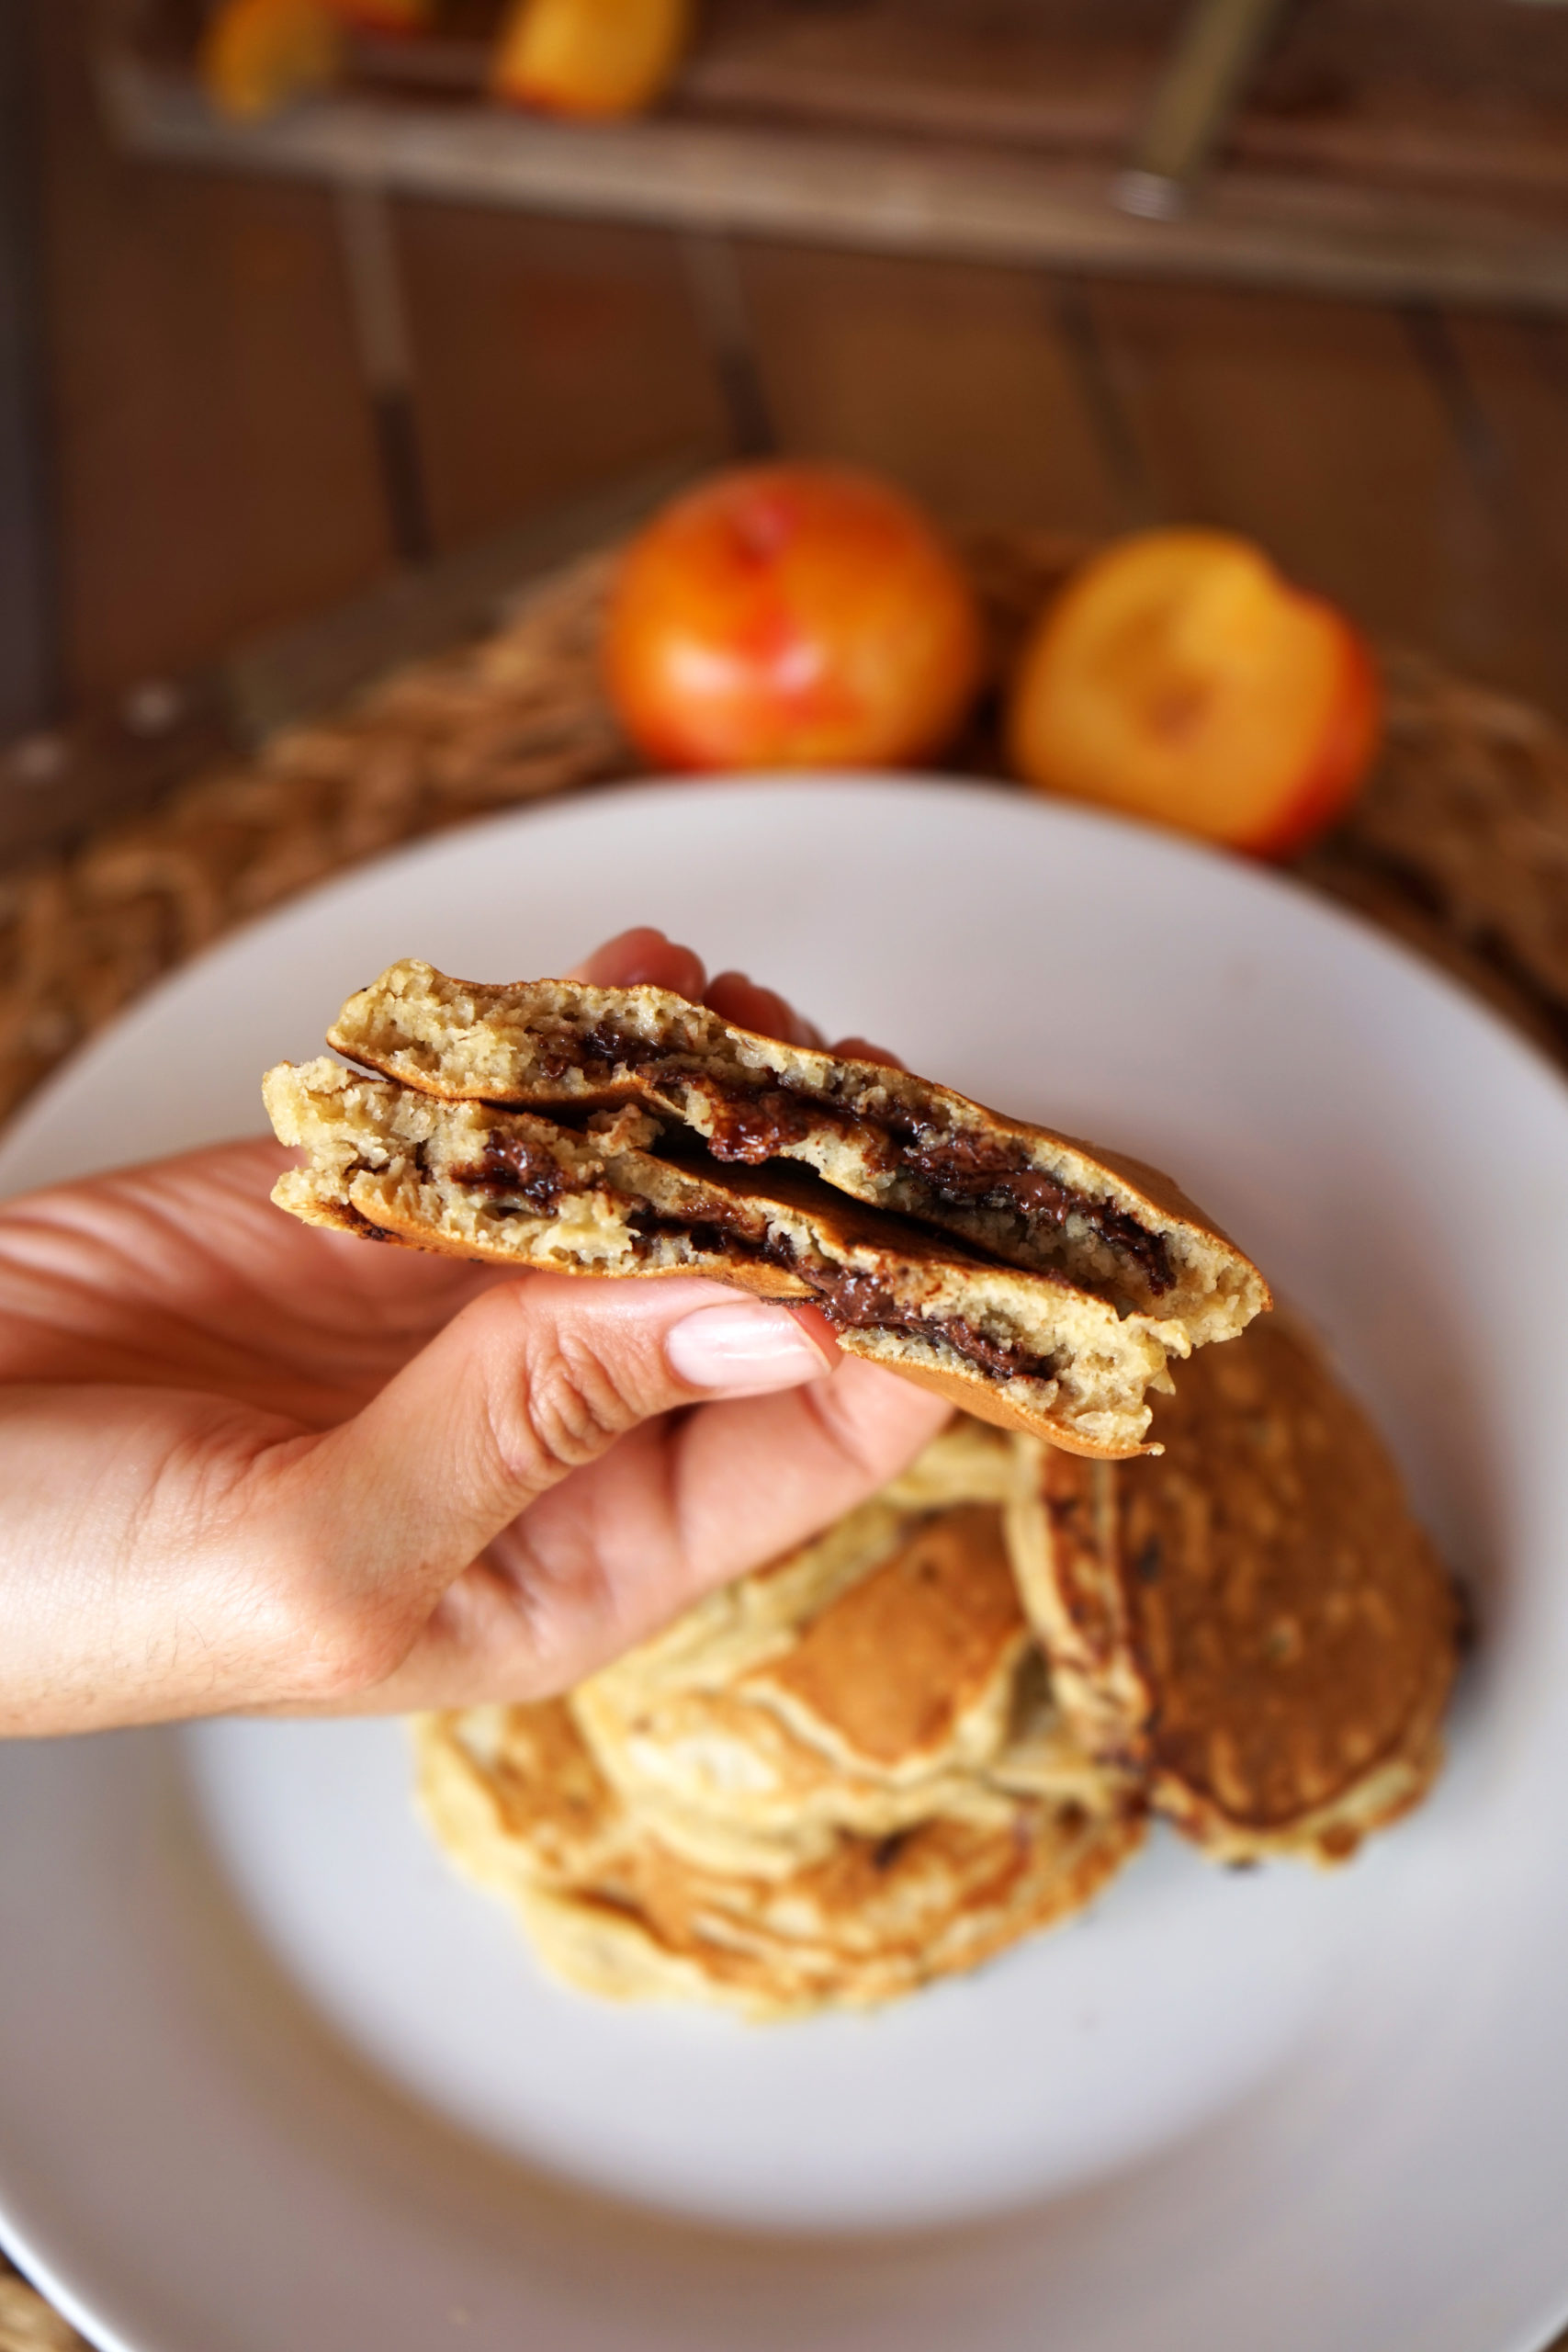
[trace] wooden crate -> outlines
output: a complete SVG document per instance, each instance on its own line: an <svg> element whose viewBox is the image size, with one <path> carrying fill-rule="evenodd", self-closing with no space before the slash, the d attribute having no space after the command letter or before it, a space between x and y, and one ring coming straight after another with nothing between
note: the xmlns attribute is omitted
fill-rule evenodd
<svg viewBox="0 0 1568 2352"><path fill-rule="evenodd" d="M187 0L160 0L120 17L103 55L103 89L119 135L139 152L319 179L355 178L428 196L816 242L1145 276L1173 275L1382 299L1568 309L1568 41L1553 11L1511 0L1317 0L1289 17L1227 132L1220 162L1180 218L1151 220L1120 208L1115 192L1185 15L1176 0L711 0L698 41L665 107L643 121L590 128L520 117L488 104L481 85L494 6L453 0L437 36L413 42L359 41L344 90L258 124L225 123L208 107L189 69L197 9Z"/></svg>

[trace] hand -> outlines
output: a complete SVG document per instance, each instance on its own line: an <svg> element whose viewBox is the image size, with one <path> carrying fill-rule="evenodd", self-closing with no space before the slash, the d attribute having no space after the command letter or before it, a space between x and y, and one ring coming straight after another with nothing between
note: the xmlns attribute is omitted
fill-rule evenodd
<svg viewBox="0 0 1568 2352"><path fill-rule="evenodd" d="M614 1283L474 1268L308 1228L272 1207L267 1193L288 1157L272 1142L245 1141L40 1193L0 1208L0 1731L58 1733L213 1712L372 1712L538 1696L563 1688L722 1582L804 1541L897 1472L946 1418L939 1401L874 1365L840 1356L824 1317L694 1280ZM694 954L638 931L602 948L578 976L615 985L651 979L793 1042L820 1042L776 996L733 974L708 984Z"/></svg>

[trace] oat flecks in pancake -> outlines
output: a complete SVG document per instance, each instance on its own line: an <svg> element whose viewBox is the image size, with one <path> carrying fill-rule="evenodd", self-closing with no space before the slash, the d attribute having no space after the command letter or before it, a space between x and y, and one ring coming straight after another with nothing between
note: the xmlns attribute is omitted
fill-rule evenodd
<svg viewBox="0 0 1568 2352"><path fill-rule="evenodd" d="M703 1138L715 1156L746 1164L795 1159L857 1200L942 1225L1010 1263L1060 1272L1076 1283L1100 1287L1122 1313L1156 1313L1180 1325L1186 1347L1235 1334L1269 1300L1258 1271L1159 1172L998 1114L912 1073L783 1043L729 1024L706 1007L649 986L613 989L551 979L497 986L453 979L414 958L396 964L344 1006L328 1041L353 1060L429 1093L541 1109L630 1096Z"/></svg>
<svg viewBox="0 0 1568 2352"><path fill-rule="evenodd" d="M1053 1659L1057 1695L1087 1746L1146 1775L1152 1802L1213 1853L1235 1860L1297 1852L1334 1860L1421 1798L1440 1763L1439 1726L1458 1659L1458 1613L1453 1588L1409 1511L1397 1472L1371 1425L1302 1335L1277 1319L1198 1361L1156 1416L1165 1453L1132 1469L1049 1456L1034 1516L1015 1509L1021 1587Z"/></svg>
<svg viewBox="0 0 1568 2352"><path fill-rule="evenodd" d="M263 1092L278 1137L310 1156L275 1186L274 1201L304 1221L467 1259L571 1274L648 1278L683 1273L711 1276L763 1295L813 1300L832 1321L841 1347L937 1388L977 1415L1095 1453L1135 1453L1149 1421L1148 1393L1192 1342L1181 1322L1120 1312L1108 1297L1052 1273L987 1261L956 1238L852 1200L807 1168L786 1163L739 1172L697 1151L671 1159L645 1148L648 1120L634 1105L592 1112L580 1128L475 1102L440 1100L389 1080L363 1078L325 1058L267 1072Z"/></svg>

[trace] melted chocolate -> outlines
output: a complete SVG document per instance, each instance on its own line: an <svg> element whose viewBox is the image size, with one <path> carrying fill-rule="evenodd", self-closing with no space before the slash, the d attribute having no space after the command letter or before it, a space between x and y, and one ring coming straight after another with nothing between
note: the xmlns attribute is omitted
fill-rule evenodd
<svg viewBox="0 0 1568 2352"><path fill-rule="evenodd" d="M846 1329L877 1329L947 1343L954 1351L998 1379L1023 1377L1050 1381L1056 1376L1055 1363L1016 1344L993 1340L963 1317L930 1317L902 1306L874 1275L800 1256L786 1237L772 1233L760 1241L736 1230L720 1216L691 1222L650 1210L637 1210L630 1220L635 1233L645 1240L659 1232L682 1234L703 1254L745 1258L786 1268L807 1284L830 1323Z"/></svg>
<svg viewBox="0 0 1568 2352"><path fill-rule="evenodd" d="M717 1087L709 1080L705 1084L715 1088L708 1148L716 1159L756 1165L784 1154L788 1148L806 1138L821 1121L822 1113L816 1105L784 1089L771 1089L753 1095L738 1087Z"/></svg>
<svg viewBox="0 0 1568 2352"><path fill-rule="evenodd" d="M1011 1164L1005 1142L959 1134L903 1115L878 1122L784 1081L755 1088L689 1069L655 1042L619 1033L604 1021L581 1035L583 1062L610 1080L616 1069L644 1071L657 1086L694 1080L708 1098L712 1112L708 1148L720 1160L756 1166L788 1152L824 1122L872 1138L877 1164L915 1180L936 1205L1001 1212L1016 1216L1030 1238L1041 1227L1059 1229L1075 1215L1141 1271L1153 1296L1171 1290L1175 1279L1165 1240L1110 1202L1077 1192L1043 1170Z"/></svg>
<svg viewBox="0 0 1568 2352"><path fill-rule="evenodd" d="M344 1201L339 1204L339 1213L348 1226L362 1238L384 1244L396 1244L400 1237L376 1224L350 1202Z"/></svg>
<svg viewBox="0 0 1568 2352"><path fill-rule="evenodd" d="M1107 1201L1078 1193L1043 1170L1008 1166L1004 1148L982 1138L912 1131L901 1152L905 1167L920 1178L945 1205L970 1205L1015 1213L1030 1228L1041 1224L1060 1227L1077 1214L1107 1242L1140 1266L1155 1296L1172 1288L1174 1278L1164 1238L1147 1231L1133 1216Z"/></svg>
<svg viewBox="0 0 1568 2352"><path fill-rule="evenodd" d="M878 1329L926 1339L937 1337L959 1354L999 1380L1024 1377L1049 1381L1056 1376L1054 1362L1032 1353L1017 1343L992 1340L962 1317L929 1317L901 1306L873 1277L848 1270L801 1263L795 1269L811 1288L829 1321L847 1329Z"/></svg>
<svg viewBox="0 0 1568 2352"><path fill-rule="evenodd" d="M642 1068L654 1061L670 1060L663 1045L616 1030L607 1020L581 1034L579 1051L587 1062L601 1066L607 1074L612 1074L617 1067L631 1069Z"/></svg>
<svg viewBox="0 0 1568 2352"><path fill-rule="evenodd" d="M582 1181L559 1164L547 1147L516 1134L491 1137L479 1162L449 1170L454 1181L485 1190L516 1195L545 1214L553 1209L563 1193L583 1189Z"/></svg>

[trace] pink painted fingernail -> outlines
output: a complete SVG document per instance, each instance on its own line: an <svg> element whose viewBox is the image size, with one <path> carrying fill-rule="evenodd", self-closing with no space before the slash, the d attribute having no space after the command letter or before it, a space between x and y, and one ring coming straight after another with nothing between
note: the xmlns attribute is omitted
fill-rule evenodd
<svg viewBox="0 0 1568 2352"><path fill-rule="evenodd" d="M665 1341L667 1361L677 1376L691 1386L735 1396L763 1393L790 1386L820 1375L829 1368L826 1358L793 1317L782 1306L739 1303L703 1308L672 1328Z"/></svg>

